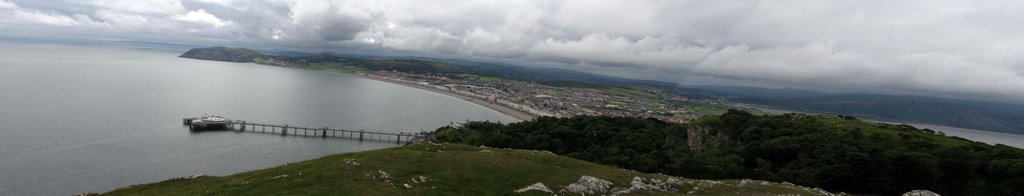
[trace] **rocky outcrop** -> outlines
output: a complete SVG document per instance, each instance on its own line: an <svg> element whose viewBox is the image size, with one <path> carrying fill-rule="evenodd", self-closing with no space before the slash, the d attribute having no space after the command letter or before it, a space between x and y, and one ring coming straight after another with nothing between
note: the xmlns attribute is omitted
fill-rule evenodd
<svg viewBox="0 0 1024 196"><path fill-rule="evenodd" d="M342 162L345 164L351 166L359 166L360 164L354 159L346 159Z"/></svg>
<svg viewBox="0 0 1024 196"><path fill-rule="evenodd" d="M679 192L681 188L686 186L684 182L677 178L670 177L664 180L653 178L646 178L635 176L630 183L628 187L616 187L612 182L591 176L584 175L576 182L566 186L559 192L564 193L573 193L583 195L618 195L635 193L640 192Z"/></svg>
<svg viewBox="0 0 1024 196"><path fill-rule="evenodd" d="M620 190L614 192L613 195L627 194L632 193L639 191L646 191L669 192L677 192L679 191L678 187L684 186L683 182L679 179L670 177L666 180L662 180L653 178L648 178L646 179L638 176L633 178L630 184L631 186L628 188Z"/></svg>
<svg viewBox="0 0 1024 196"><path fill-rule="evenodd" d="M568 185L561 191L564 192L581 194L585 194L605 193L609 192L611 187L613 184L612 182L591 176L584 175L576 182Z"/></svg>
<svg viewBox="0 0 1024 196"><path fill-rule="evenodd" d="M174 180L187 180L200 178L205 177L210 177L209 175L205 174L198 174L194 175L181 177L171 178Z"/></svg>
<svg viewBox="0 0 1024 196"><path fill-rule="evenodd" d="M706 149L711 149L718 148L723 145L736 144L725 135L720 132L716 132L711 130L711 128L704 126L691 126L687 131L687 144L691 151L695 153L699 153Z"/></svg>
<svg viewBox="0 0 1024 196"><path fill-rule="evenodd" d="M538 182L529 186L513 191L516 193L522 193L532 191L540 191L548 193L553 193L553 191L542 183Z"/></svg>
<svg viewBox="0 0 1024 196"><path fill-rule="evenodd" d="M902 196L940 196L939 194L926 190L912 190L912 191L902 194Z"/></svg>

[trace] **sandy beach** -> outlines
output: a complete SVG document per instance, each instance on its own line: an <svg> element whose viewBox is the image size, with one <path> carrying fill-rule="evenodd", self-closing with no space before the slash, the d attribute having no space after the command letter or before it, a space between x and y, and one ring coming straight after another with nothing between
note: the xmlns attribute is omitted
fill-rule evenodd
<svg viewBox="0 0 1024 196"><path fill-rule="evenodd" d="M370 77L358 74L352 74L340 72L328 71L331 72L368 79L385 82L420 89L450 96L464 100L484 107L495 111L512 117L520 121L524 121L531 120L535 118L533 115L498 104L474 97L459 94L449 91L413 84L403 82Z"/></svg>

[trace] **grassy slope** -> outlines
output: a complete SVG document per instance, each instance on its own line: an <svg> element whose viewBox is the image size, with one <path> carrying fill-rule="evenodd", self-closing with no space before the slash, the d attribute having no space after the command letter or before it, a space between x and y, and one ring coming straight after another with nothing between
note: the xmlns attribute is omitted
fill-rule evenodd
<svg viewBox="0 0 1024 196"><path fill-rule="evenodd" d="M805 115L806 117L818 122L832 129L840 129L847 127L859 128L862 133L866 135L875 133L892 137L898 137L902 133L921 137L943 146L947 146L951 147L968 145L975 142L969 140L953 136L949 136L927 133L916 131L900 131L897 124L889 124L889 126L882 126L883 123L870 122L858 120L843 119L835 116L821 115ZM718 119L721 116L709 116L702 120ZM765 115L772 115L770 114L762 114Z"/></svg>
<svg viewBox="0 0 1024 196"><path fill-rule="evenodd" d="M1024 133L1024 121L1019 120L1024 118L1024 105L957 100L924 97L906 96L872 95L862 95L852 94L815 97L797 98L741 98L743 102L760 104L795 110L817 113L826 113L856 116L862 118L879 119L891 121L917 122L958 127L1013 133Z"/></svg>
<svg viewBox="0 0 1024 196"><path fill-rule="evenodd" d="M838 127L854 127L858 128L866 134L875 133L887 135L894 137L898 137L900 133L903 133L922 137L932 141L937 144L944 146L951 147L968 145L974 142L966 139L934 134L925 133L914 131L899 131L897 125L891 125L887 127L881 127L882 123L877 123L858 120L851 120L843 119L831 116L814 116L817 118L823 123L829 124Z"/></svg>
<svg viewBox="0 0 1024 196"><path fill-rule="evenodd" d="M538 151L487 149L457 144L419 144L411 146L337 155L261 170L237 174L225 177L202 177L191 179L174 179L152 184L130 186L106 194L111 195L164 195L168 194L189 195L332 195L340 194L351 195L491 195L506 194L534 183L541 182L556 191L585 175L593 176L613 182L616 187L629 185L630 180L635 176L665 180L668 176L656 174L648 174L591 163ZM739 188L737 180L724 180L722 184L711 185L693 193L704 195L765 193L810 195L805 188L775 183L764 185L754 182ZM686 184L679 190L688 191L701 181L682 179ZM378 170L390 174L390 182L373 178L379 175ZM426 177L426 183L413 183L411 179L420 176ZM414 188L405 188L402 184L408 184Z"/></svg>

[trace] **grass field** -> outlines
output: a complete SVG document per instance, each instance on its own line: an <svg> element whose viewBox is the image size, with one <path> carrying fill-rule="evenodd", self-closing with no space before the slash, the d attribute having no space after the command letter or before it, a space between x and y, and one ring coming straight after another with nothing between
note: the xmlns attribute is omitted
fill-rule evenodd
<svg viewBox="0 0 1024 196"><path fill-rule="evenodd" d="M315 63L309 65L305 67L307 69L323 71L332 71L352 74L356 73L369 71L369 70L361 67L349 66L339 63Z"/></svg>
<svg viewBox="0 0 1024 196"><path fill-rule="evenodd" d="M533 151L483 148L456 144L436 144L427 143L401 147L363 152L334 155L312 160L289 164L282 166L223 177L201 177L189 179L174 179L152 184L130 186L105 194L110 195L504 195L540 181L556 192L585 175L593 176L614 183L613 187L629 187L633 177L652 178L666 180L669 176L641 173L564 157L541 151ZM683 183L675 187L683 193L697 189L692 194L705 195L731 194L748 195L755 193L770 194L790 194L811 195L805 188L775 183L744 183L743 187L738 180L706 181L679 178ZM651 192L641 191L633 193L640 195L674 195L680 193ZM527 195L548 195L535 191Z"/></svg>
<svg viewBox="0 0 1024 196"><path fill-rule="evenodd" d="M487 81L494 81L502 79L503 78L498 77L488 76L482 76L471 74L457 74L456 76L462 79L468 80Z"/></svg>
<svg viewBox="0 0 1024 196"><path fill-rule="evenodd" d="M600 89L605 93L613 95L630 96L638 96L653 100L659 100L657 101L663 100L661 97L655 94L641 90L636 89L626 88L612 87L614 88L608 88Z"/></svg>
<svg viewBox="0 0 1024 196"><path fill-rule="evenodd" d="M707 104L692 102L683 102L677 104L678 106L694 112L706 114L713 114L715 115L724 113L731 108L724 106Z"/></svg>

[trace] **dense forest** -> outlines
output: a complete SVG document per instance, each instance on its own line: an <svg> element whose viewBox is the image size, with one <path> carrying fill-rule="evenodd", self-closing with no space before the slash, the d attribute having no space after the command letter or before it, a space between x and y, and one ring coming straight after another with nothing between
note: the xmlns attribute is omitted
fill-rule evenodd
<svg viewBox="0 0 1024 196"><path fill-rule="evenodd" d="M731 110L723 115L706 117L688 125L669 124L652 119L594 116L582 116L567 118L542 117L535 120L508 124L485 122L468 122L457 128L443 127L436 131L433 138L439 141L503 148L546 150L579 159L647 172L655 172L694 178L745 178L787 182L856 194L898 194L917 189L928 189L942 194L963 195L1024 195L1024 150L1002 145L990 145L947 136L928 129L921 130L910 126L869 123L845 116L839 117L793 114L769 116L755 116L742 111Z"/></svg>

